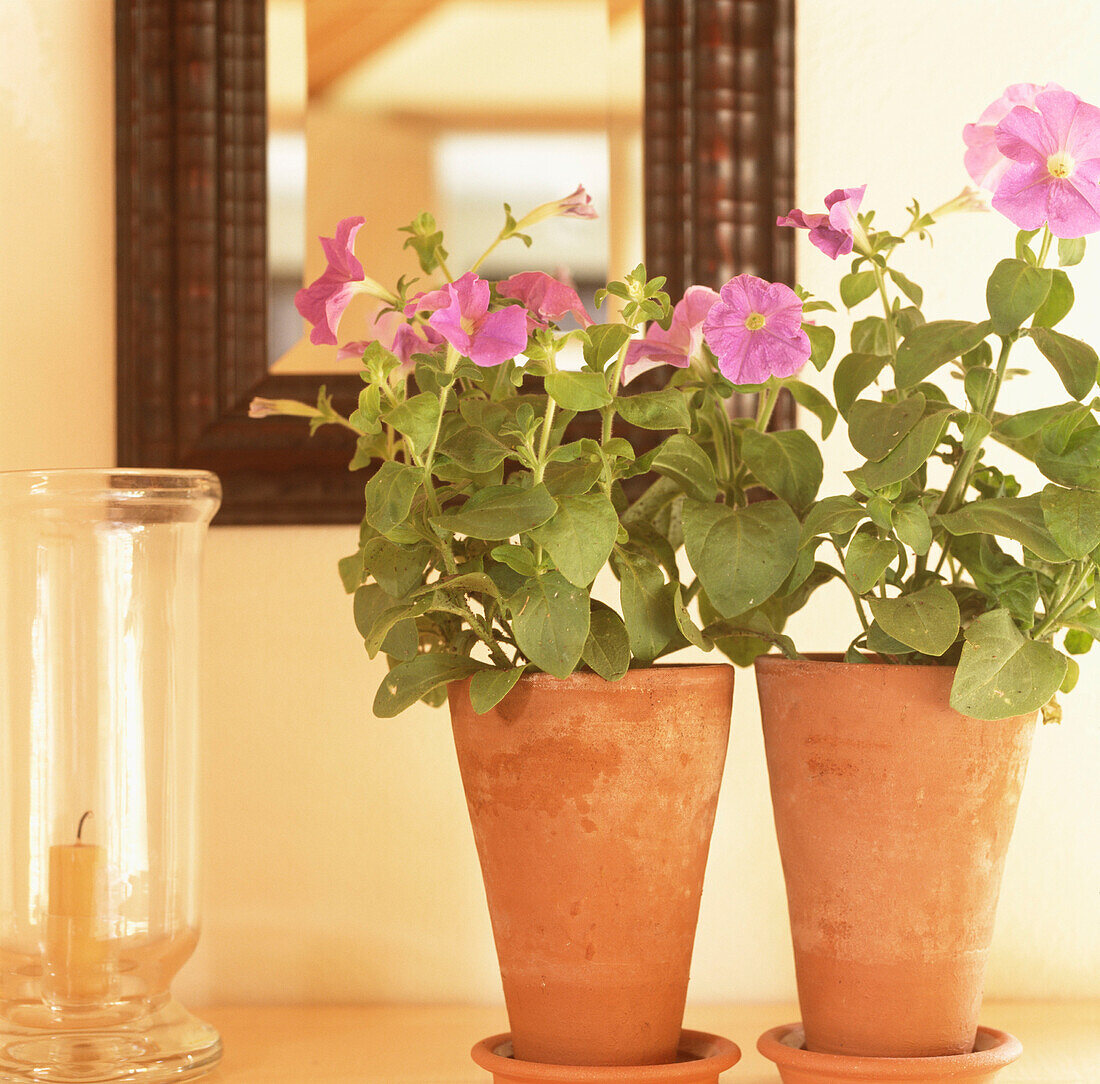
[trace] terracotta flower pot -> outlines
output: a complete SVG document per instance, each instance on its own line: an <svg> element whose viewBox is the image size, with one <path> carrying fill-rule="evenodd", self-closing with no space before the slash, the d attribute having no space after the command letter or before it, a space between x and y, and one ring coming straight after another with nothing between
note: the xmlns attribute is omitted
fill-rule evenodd
<svg viewBox="0 0 1100 1084"><path fill-rule="evenodd" d="M645 1065L676 1060L703 877L728 739L733 685L731 666L662 666L630 672L617 684L580 672L562 680L543 675L525 676L495 709L479 717L470 706L468 681L451 685L449 697L456 748L485 883L516 1059L560 1065Z"/></svg>
<svg viewBox="0 0 1100 1084"><path fill-rule="evenodd" d="M1005 855L1016 814L1034 728L1034 715L989 722L963 716L948 707L953 668L792 660L764 656L755 664L775 820L786 885L807 1051L874 1057L932 1057L965 1053L974 1048L987 957Z"/></svg>

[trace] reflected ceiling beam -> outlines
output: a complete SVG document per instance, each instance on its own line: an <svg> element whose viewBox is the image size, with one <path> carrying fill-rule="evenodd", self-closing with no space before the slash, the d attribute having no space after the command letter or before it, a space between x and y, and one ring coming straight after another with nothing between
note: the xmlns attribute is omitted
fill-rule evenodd
<svg viewBox="0 0 1100 1084"><path fill-rule="evenodd" d="M444 2L443 0L312 0L306 1L308 94L311 100L323 95L330 86L369 57L397 39Z"/></svg>

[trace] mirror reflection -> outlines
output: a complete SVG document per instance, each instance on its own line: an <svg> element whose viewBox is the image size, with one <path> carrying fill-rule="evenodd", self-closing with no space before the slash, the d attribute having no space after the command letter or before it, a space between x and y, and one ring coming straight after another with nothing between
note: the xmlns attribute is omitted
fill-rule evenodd
<svg viewBox="0 0 1100 1084"><path fill-rule="evenodd" d="M502 226L504 201L519 215L584 183L601 215L595 222L560 217L541 223L530 251L515 239L498 248L481 273L490 280L533 268L571 279L591 309L591 294L610 277L623 274L643 258L641 130L643 90L642 0L329 0L268 0L268 167L269 359L274 372L357 370L357 360L336 362L336 347L311 346L293 304L294 293L325 268L317 235L331 235L341 217L365 216L355 249L368 275L388 285L420 273L412 250L400 251L398 228L429 209L443 227L454 273L472 263ZM344 315L341 338L389 340L385 317L377 318L378 303L361 294Z"/></svg>

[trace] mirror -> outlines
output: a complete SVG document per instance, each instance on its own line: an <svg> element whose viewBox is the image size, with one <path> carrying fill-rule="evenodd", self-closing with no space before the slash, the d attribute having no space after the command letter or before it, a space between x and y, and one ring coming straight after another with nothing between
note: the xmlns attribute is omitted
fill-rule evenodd
<svg viewBox="0 0 1100 1084"><path fill-rule="evenodd" d="M531 251L517 241L499 248L483 272L490 280L532 268L569 276L589 303L596 289L644 260L640 193L643 51L641 0L437 0L433 3L377 3L368 15L357 0L266 0L267 14L269 361L273 372L356 371L356 359L338 361L336 348L309 345L294 306L294 293L324 270L318 234L331 235L336 222L349 214L365 215L356 246L369 276L389 286L420 271L397 230L425 209L435 215L445 235L455 276L472 263L501 228L505 201L519 214L584 184L601 216L594 223L555 219L540 225ZM392 319L375 322L378 303L361 296L341 328L347 340L390 339Z"/></svg>
<svg viewBox="0 0 1100 1084"><path fill-rule="evenodd" d="M271 362L267 312L283 311L282 302L269 302L269 271L284 276L284 252L268 247L267 44L277 25L264 0L168 5L160 0L116 0L116 44L118 340L118 460L121 465L200 467L218 472L225 494L217 524L355 523L361 516L363 474L347 472L349 434L323 427L313 438L291 418L247 419L252 396L314 400L322 382L341 408L352 409L361 385L356 373L295 359L302 328L295 312L288 347ZM467 8L491 8L497 29L481 33L485 47L525 34L520 19L543 5L554 10L572 61L584 55L571 20L590 0L308 0L320 17L340 19L331 50L316 54L317 100L333 111L361 93L383 107L391 132L418 145L423 177L434 177L436 156L485 162L500 150L516 165L488 202L497 216L502 198L520 202L519 182L538 182L544 174L501 111L521 114L531 139L566 130L573 155L587 136L563 122L586 115L589 136L600 119L607 136L607 212L596 224L606 231L606 267L612 274L636 262L643 244L649 272L665 275L674 298L692 281L717 285L742 270L789 282L793 272L791 231L775 231L774 216L793 205L793 0L752 0L711 4L666 0L598 0L605 51L633 50L634 61L580 62L582 73L558 77L559 103L527 94L533 50L507 50L496 60L454 61L448 21ZM486 186L469 175L422 198L405 167L386 166L381 149L365 137L340 141L323 161L306 154L306 238L329 233L340 216L361 212L381 222L380 256L397 252L392 227L433 206L456 247L467 242L451 212ZM336 177L335 159L346 159L360 175L379 164L385 191L418 196L386 223L356 179L349 207L338 192L328 210L319 197L316 223L311 198ZM447 62L420 63L399 109L386 64L398 64L412 34ZM371 22L372 59L353 43L352 24ZM614 104L642 83L642 118ZM317 274L318 247L305 245L305 280ZM590 229L567 252L596 251ZM571 162L565 192L579 181L596 188ZM455 79L449 88L434 84L436 70ZM456 86L481 97L458 103ZM555 176L546 199L563 194ZM548 250L544 232L531 256ZM470 227L476 242L485 234L484 224Z"/></svg>

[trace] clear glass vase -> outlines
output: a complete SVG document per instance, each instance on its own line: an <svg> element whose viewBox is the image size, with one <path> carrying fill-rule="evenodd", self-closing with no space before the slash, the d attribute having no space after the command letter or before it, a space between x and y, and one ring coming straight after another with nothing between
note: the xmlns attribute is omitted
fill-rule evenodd
<svg viewBox="0 0 1100 1084"><path fill-rule="evenodd" d="M198 471L64 470L0 473L0 1081L74 1082L183 1080L211 1069L222 1053L218 1034L173 1001L169 986L198 940L198 614L200 560L206 529L220 502L217 477Z"/></svg>

